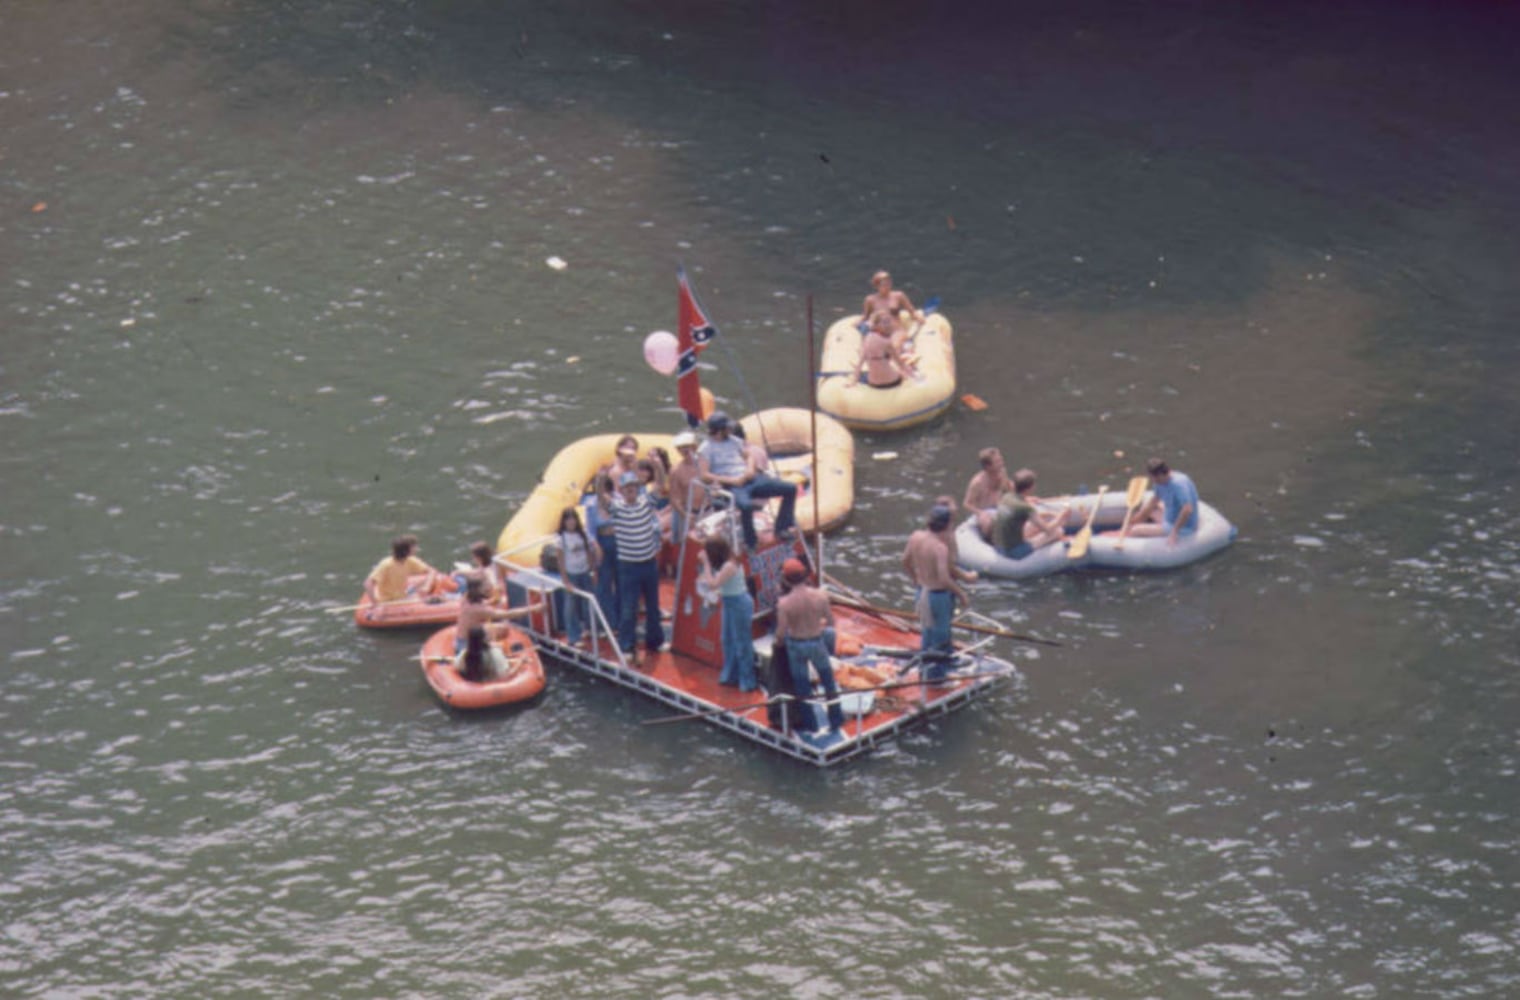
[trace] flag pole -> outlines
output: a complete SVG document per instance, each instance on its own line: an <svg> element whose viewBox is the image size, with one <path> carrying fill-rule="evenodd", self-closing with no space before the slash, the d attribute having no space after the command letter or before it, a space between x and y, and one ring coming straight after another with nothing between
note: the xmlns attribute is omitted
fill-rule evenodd
<svg viewBox="0 0 1520 1000"><path fill-rule="evenodd" d="M817 380L815 366L816 359L813 302L813 297L810 291L806 297L806 312L808 335L808 370L812 476L811 485L817 553L816 560L820 585L823 579L823 533L821 529L819 488L820 484L818 449L817 414Z"/></svg>

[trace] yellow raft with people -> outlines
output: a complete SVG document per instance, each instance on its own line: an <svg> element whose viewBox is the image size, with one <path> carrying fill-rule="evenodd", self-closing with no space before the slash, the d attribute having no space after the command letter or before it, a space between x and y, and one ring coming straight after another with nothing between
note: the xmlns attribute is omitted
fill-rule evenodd
<svg viewBox="0 0 1520 1000"><path fill-rule="evenodd" d="M889 388L870 387L855 377L864 338L857 327L857 315L846 316L829 327L822 348L817 390L818 408L851 428L863 430L896 430L925 422L948 410L955 398L956 380L952 325L942 313L929 311L920 325L906 312L901 312L898 320L911 334L903 350L915 360L916 374Z"/></svg>
<svg viewBox="0 0 1520 1000"><path fill-rule="evenodd" d="M800 484L795 510L797 523L804 532L829 531L843 523L853 505L854 442L850 430L824 413L817 414L817 482L813 482L813 414L802 408L773 408L741 419L748 442L764 445L770 454L773 474ZM543 546L556 531L564 508L579 505L593 487L597 472L612 462L623 433L611 433L582 438L561 449L550 461L535 489L499 534L496 553L520 565L538 565ZM657 446L673 451L671 434L635 433L642 455Z"/></svg>

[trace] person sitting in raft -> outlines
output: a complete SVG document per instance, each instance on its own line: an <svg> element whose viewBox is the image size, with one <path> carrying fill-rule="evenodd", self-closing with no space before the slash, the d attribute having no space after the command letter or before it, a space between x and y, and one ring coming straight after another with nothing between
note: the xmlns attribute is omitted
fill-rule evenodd
<svg viewBox="0 0 1520 1000"><path fill-rule="evenodd" d="M470 546L471 568L480 572L484 578L487 601L493 601L506 592L501 569L494 561L494 550L487 542L478 541Z"/></svg>
<svg viewBox="0 0 1520 1000"><path fill-rule="evenodd" d="M871 329L873 317L878 313L886 313L888 320L887 337L898 341L899 350L908 332L902 329L898 317L899 311L906 310L917 323L922 323L926 317L912 303L906 294L893 288L891 275L885 270L879 270L870 278L874 291L864 298L861 316L857 324L865 332Z"/></svg>
<svg viewBox="0 0 1520 1000"><path fill-rule="evenodd" d="M873 316L870 328L862 340L861 351L855 370L855 381L847 384L846 389L859 382L877 388L885 389L900 385L905 377L915 375L915 370L905 358L889 334L889 319L885 313L878 313Z"/></svg>
<svg viewBox="0 0 1520 1000"><path fill-rule="evenodd" d="M800 560L789 558L782 565L783 580L792 588L778 602L776 608L776 641L785 645L795 691L812 693L809 665L815 670L828 700L828 724L830 733L840 733L844 722L843 712L838 702L839 692L825 640L825 630L832 625L832 610L827 596L820 590L810 585L808 569Z"/></svg>
<svg viewBox="0 0 1520 1000"><path fill-rule="evenodd" d="M678 546L686 531L692 511L700 511L706 502L706 491L700 480L700 467L697 461L697 437L688 429L675 435L671 443L681 458L671 471L667 485L670 504L669 537Z"/></svg>
<svg viewBox="0 0 1520 1000"><path fill-rule="evenodd" d="M1044 547L1064 538L1064 512L1041 511L1034 505L1032 493L1037 476L1031 469L1023 468L1016 471L1012 480L1013 491L1002 496L996 509L990 540L999 553L1010 559L1021 559Z"/></svg>
<svg viewBox="0 0 1520 1000"><path fill-rule="evenodd" d="M476 683L508 679L518 671L519 665L512 664L498 643L492 640L484 626L471 627L464 639L462 648L456 653L454 664L457 671L464 679Z"/></svg>
<svg viewBox="0 0 1520 1000"><path fill-rule="evenodd" d="M1147 461L1147 471L1152 483L1152 495L1136 513L1127 528L1116 532L1121 539L1129 535L1140 537L1156 537L1166 535L1169 546L1176 544L1180 536L1189 536L1197 532L1198 523L1199 494L1191 478L1182 472L1171 470L1164 460L1153 457Z"/></svg>
<svg viewBox="0 0 1520 1000"><path fill-rule="evenodd" d="M758 547L758 538L754 524L754 511L757 501L780 496L781 506L774 525L774 534L779 539L787 537L795 526L795 506L798 490L797 485L771 475L758 472L745 442L732 434L734 424L725 413L716 412L708 418L709 439L698 449L699 465L703 481L729 490L740 513L741 526L745 545L751 552Z"/></svg>
<svg viewBox="0 0 1520 1000"><path fill-rule="evenodd" d="M962 503L968 511L976 515L978 527L983 537L990 539L993 520L1000 499L1014 488L1008 477L1004 458L997 447L985 447L978 453L979 471L969 480Z"/></svg>
<svg viewBox="0 0 1520 1000"><path fill-rule="evenodd" d="M441 578L439 572L415 554L419 547L417 537L408 533L393 538L391 555L379 561L365 580L364 591L376 605L396 602L408 597L432 598ZM412 583L413 577L424 577L417 584Z"/></svg>
<svg viewBox="0 0 1520 1000"><path fill-rule="evenodd" d="M721 535L714 535L706 539L698 556L700 579L703 586L716 592L722 607L721 640L724 660L718 683L728 686L737 686L741 692L755 691L758 686L752 630L755 605L749 591L743 564L733 556L728 540Z"/></svg>

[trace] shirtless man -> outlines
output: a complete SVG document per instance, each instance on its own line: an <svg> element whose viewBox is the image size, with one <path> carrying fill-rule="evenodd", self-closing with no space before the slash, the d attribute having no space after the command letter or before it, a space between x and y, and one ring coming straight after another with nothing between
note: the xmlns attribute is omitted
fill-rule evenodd
<svg viewBox="0 0 1520 1000"><path fill-rule="evenodd" d="M913 368L906 360L891 335L892 320L886 312L878 312L872 316L870 328L862 340L860 357L857 362L854 381L846 385L846 389L861 381L864 370L864 383L874 388L890 388L900 384L905 376L914 374Z"/></svg>
<svg viewBox="0 0 1520 1000"><path fill-rule="evenodd" d="M832 624L832 611L827 596L820 590L810 585L808 570L800 560L787 558L782 567L783 578L792 589L778 601L776 608L776 641L784 643L793 680L794 690L811 692L810 663L817 672L828 700L828 719L830 733L839 733L844 721L843 712L838 702L838 690L823 632Z"/></svg>
<svg viewBox="0 0 1520 1000"><path fill-rule="evenodd" d="M965 582L973 582L979 579L979 573L958 566L958 543L956 539L954 521L957 513L956 500L948 495L942 495L935 498L934 504L949 509L952 521L942 530L936 533L945 543L947 548L951 574L955 579Z"/></svg>
<svg viewBox="0 0 1520 1000"><path fill-rule="evenodd" d="M912 533L903 554L902 566L909 579L920 591L919 601L926 605L924 626L921 638L921 650L926 653L952 653L951 627L957 598L968 608L971 602L969 595L956 581L951 571L950 550L941 534L950 525L952 516L949 508L937 504L930 510L925 527ZM937 679L947 671L948 665L943 659L928 668L929 679Z"/></svg>
<svg viewBox="0 0 1520 1000"><path fill-rule="evenodd" d="M868 329L875 315L880 312L887 314L890 325L887 332L889 336L902 332L905 338L907 332L899 330L898 311L906 309L919 324L924 321L924 314L915 307L905 293L893 288L890 274L884 270L879 270L870 278L874 291L864 298L860 320L857 325L866 324Z"/></svg>
<svg viewBox="0 0 1520 1000"><path fill-rule="evenodd" d="M990 537L993 516L1003 495L1013 489L1000 450L994 447L986 447L978 453L980 469L968 482L963 502L967 510L976 514L978 527L984 537Z"/></svg>
<svg viewBox="0 0 1520 1000"><path fill-rule="evenodd" d="M671 441L680 458L670 473L668 481L669 498L671 506L670 533L672 541L679 545L686 530L693 510L700 511L705 502L705 490L700 481L700 467L696 457L697 441L693 433L689 430L678 433Z"/></svg>

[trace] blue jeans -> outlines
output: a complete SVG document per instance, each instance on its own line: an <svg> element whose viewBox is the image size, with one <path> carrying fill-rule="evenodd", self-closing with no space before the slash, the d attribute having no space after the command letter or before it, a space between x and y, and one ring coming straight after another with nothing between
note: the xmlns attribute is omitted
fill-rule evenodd
<svg viewBox="0 0 1520 1000"><path fill-rule="evenodd" d="M601 609L604 619L614 628L620 620L620 606L618 596L618 581L616 536L612 534L603 535L599 534L596 540L601 549L602 557L599 567L595 591L597 602Z"/></svg>
<svg viewBox="0 0 1520 1000"><path fill-rule="evenodd" d="M721 684L737 684L741 691L754 691L758 685L755 663L755 652L752 634L752 621L754 613L754 601L747 592L743 594L723 597L721 629L723 656L723 666L720 678Z"/></svg>
<svg viewBox="0 0 1520 1000"><path fill-rule="evenodd" d="M954 616L955 594L947 589L927 592L929 620L922 632L920 649L924 652L941 652L948 654L952 652L951 622ZM947 658L930 665L927 671L931 679L938 679L948 671Z"/></svg>
<svg viewBox="0 0 1520 1000"><path fill-rule="evenodd" d="M831 702L828 707L829 726L831 730L840 730L844 722L842 707L837 703L838 689L824 639L821 637L801 640L788 638L786 644L789 664L793 678L794 690L812 692L808 668L810 662L817 671L827 697Z"/></svg>
<svg viewBox="0 0 1520 1000"><path fill-rule="evenodd" d="M782 497L782 503L773 528L779 534L795 525L795 506L798 490L797 485L773 476L761 474L742 486L732 488L732 495L741 515L741 524L746 546L751 550L757 548L758 540L753 519L756 502L775 497Z"/></svg>
<svg viewBox="0 0 1520 1000"><path fill-rule="evenodd" d="M618 638L619 646L625 653L632 653L636 647L639 603L643 601L645 617L645 649L656 652L665 642L659 607L659 577L657 559L636 562L620 561L616 564L620 608Z"/></svg>
<svg viewBox="0 0 1520 1000"><path fill-rule="evenodd" d="M589 609L586 603L588 599L569 593L563 593L565 609L564 623L567 640L572 644L580 640L586 628ZM592 592L594 585L591 572L565 574L566 582L578 590Z"/></svg>

